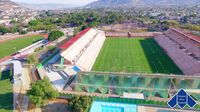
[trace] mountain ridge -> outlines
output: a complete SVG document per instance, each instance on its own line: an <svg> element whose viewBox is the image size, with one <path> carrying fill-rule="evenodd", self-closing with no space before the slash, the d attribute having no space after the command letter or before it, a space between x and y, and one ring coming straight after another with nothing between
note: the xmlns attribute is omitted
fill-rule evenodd
<svg viewBox="0 0 200 112"><path fill-rule="evenodd" d="M10 8L16 9L23 8L21 6L16 3L9 0L0 0L0 9L5 10L12 9Z"/></svg>
<svg viewBox="0 0 200 112"><path fill-rule="evenodd" d="M55 4L51 3L41 4L33 4L27 3L19 2L17 3L24 7L32 9L43 10L50 10L51 8L51 10L55 9L59 9L70 8L76 7L76 6L69 4Z"/></svg>
<svg viewBox="0 0 200 112"><path fill-rule="evenodd" d="M146 6L150 7L149 6L155 7L156 6L194 6L198 4L200 4L200 0L97 0L99 1L95 1L85 6L88 7L95 7L93 8L102 7L121 7L128 6L126 7L141 6L146 7Z"/></svg>

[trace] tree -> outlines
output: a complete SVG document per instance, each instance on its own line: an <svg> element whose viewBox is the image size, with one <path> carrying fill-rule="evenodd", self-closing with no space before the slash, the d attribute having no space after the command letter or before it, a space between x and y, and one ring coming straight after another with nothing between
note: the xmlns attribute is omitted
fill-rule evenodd
<svg viewBox="0 0 200 112"><path fill-rule="evenodd" d="M15 33L19 31L19 28L17 27L12 27L10 30L11 33Z"/></svg>
<svg viewBox="0 0 200 112"><path fill-rule="evenodd" d="M0 34L3 35L4 35L4 34L9 32L9 29L8 28L4 26L0 26Z"/></svg>
<svg viewBox="0 0 200 112"><path fill-rule="evenodd" d="M80 30L80 28L78 26L76 29L75 27L73 34L74 36L77 35Z"/></svg>
<svg viewBox="0 0 200 112"><path fill-rule="evenodd" d="M16 24L18 22L15 20L11 20L10 23L12 24Z"/></svg>
<svg viewBox="0 0 200 112"><path fill-rule="evenodd" d="M190 17L187 16L185 16L180 19L182 23L187 23L188 22L188 18Z"/></svg>
<svg viewBox="0 0 200 112"><path fill-rule="evenodd" d="M181 28L190 30L199 31L200 31L200 26L199 25L191 24L185 24L181 26Z"/></svg>
<svg viewBox="0 0 200 112"><path fill-rule="evenodd" d="M53 25L46 25L45 31L46 30L48 32L49 32L56 28L56 25L52 24Z"/></svg>
<svg viewBox="0 0 200 112"><path fill-rule="evenodd" d="M57 31L53 31L49 34L48 39L48 40L53 41L65 35L64 34L62 31L56 30Z"/></svg>
<svg viewBox="0 0 200 112"><path fill-rule="evenodd" d="M48 47L48 51L54 52L52 51L56 50L56 46L48 46L47 49Z"/></svg>
<svg viewBox="0 0 200 112"><path fill-rule="evenodd" d="M34 64L35 65L39 63L39 59L37 58L37 54L35 53L32 54L27 57L27 59L29 64Z"/></svg>
<svg viewBox="0 0 200 112"><path fill-rule="evenodd" d="M177 21L173 20L167 20L161 23L167 25L167 27L172 27L176 28L180 27L180 25Z"/></svg>
<svg viewBox="0 0 200 112"><path fill-rule="evenodd" d="M35 26L39 24L40 22L37 20L31 20L28 24L31 26Z"/></svg>
<svg viewBox="0 0 200 112"><path fill-rule="evenodd" d="M70 101L69 105L73 108L74 112L88 112L91 106L93 101L91 97L85 96L76 96L72 97L72 99Z"/></svg>
<svg viewBox="0 0 200 112"><path fill-rule="evenodd" d="M55 91L50 82L48 78L46 77L42 80L40 80L36 82L31 84L31 88L30 91L29 89L27 93L29 98L31 102L37 106L39 106L43 105L43 103L47 100L56 98L59 95L57 91Z"/></svg>
<svg viewBox="0 0 200 112"><path fill-rule="evenodd" d="M19 34L26 34L29 33L25 30L19 30Z"/></svg>
<svg viewBox="0 0 200 112"><path fill-rule="evenodd" d="M81 26L81 31L87 28L87 27L88 26L85 25Z"/></svg>

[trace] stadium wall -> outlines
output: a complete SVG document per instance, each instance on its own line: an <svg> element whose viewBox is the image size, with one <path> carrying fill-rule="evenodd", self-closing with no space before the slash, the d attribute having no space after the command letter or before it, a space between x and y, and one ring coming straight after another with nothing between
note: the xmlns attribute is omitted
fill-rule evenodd
<svg viewBox="0 0 200 112"><path fill-rule="evenodd" d="M124 32L105 32L107 38L108 37L137 37L150 38L163 33L159 32L148 32L138 33Z"/></svg>
<svg viewBox="0 0 200 112"><path fill-rule="evenodd" d="M125 73L93 72L80 72L75 80L71 85L71 87L74 91L82 93L82 92L94 94L96 93L99 94L110 95L114 96L123 97L123 92L130 93L143 93L146 98L155 97L165 98L169 98L173 96L179 89L183 88L197 100L200 100L200 77L198 76L190 76L176 75L154 74Z"/></svg>

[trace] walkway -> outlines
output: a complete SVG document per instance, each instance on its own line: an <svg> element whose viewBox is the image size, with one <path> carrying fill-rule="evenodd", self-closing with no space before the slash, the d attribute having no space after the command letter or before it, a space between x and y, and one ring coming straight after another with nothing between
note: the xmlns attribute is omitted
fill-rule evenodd
<svg viewBox="0 0 200 112"><path fill-rule="evenodd" d="M28 69L24 68L23 67L23 71L22 74L24 75L23 79L14 84L13 85L13 94L14 92L13 96L14 94L13 101L14 103L13 104L14 108L13 106L15 112L27 112L29 102L28 95L27 97L26 93L30 86L30 80L29 73Z"/></svg>

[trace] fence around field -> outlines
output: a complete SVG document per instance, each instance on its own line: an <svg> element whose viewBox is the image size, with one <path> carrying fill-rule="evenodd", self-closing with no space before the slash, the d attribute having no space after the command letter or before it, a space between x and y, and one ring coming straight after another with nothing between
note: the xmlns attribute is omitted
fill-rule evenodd
<svg viewBox="0 0 200 112"><path fill-rule="evenodd" d="M147 74L127 73L115 73L95 72L79 72L78 76L71 86L72 87L74 91L83 92L94 93L109 94L113 94L122 96L124 92L133 93L143 93L145 97L155 97L168 98L173 96L170 96L175 94L178 90L182 88L197 100L200 100L200 76L171 75L159 74Z"/></svg>
<svg viewBox="0 0 200 112"><path fill-rule="evenodd" d="M137 33L123 32L105 32L106 36L109 37L141 37L146 38L144 37L149 38L150 38L163 33L159 32L147 32Z"/></svg>

